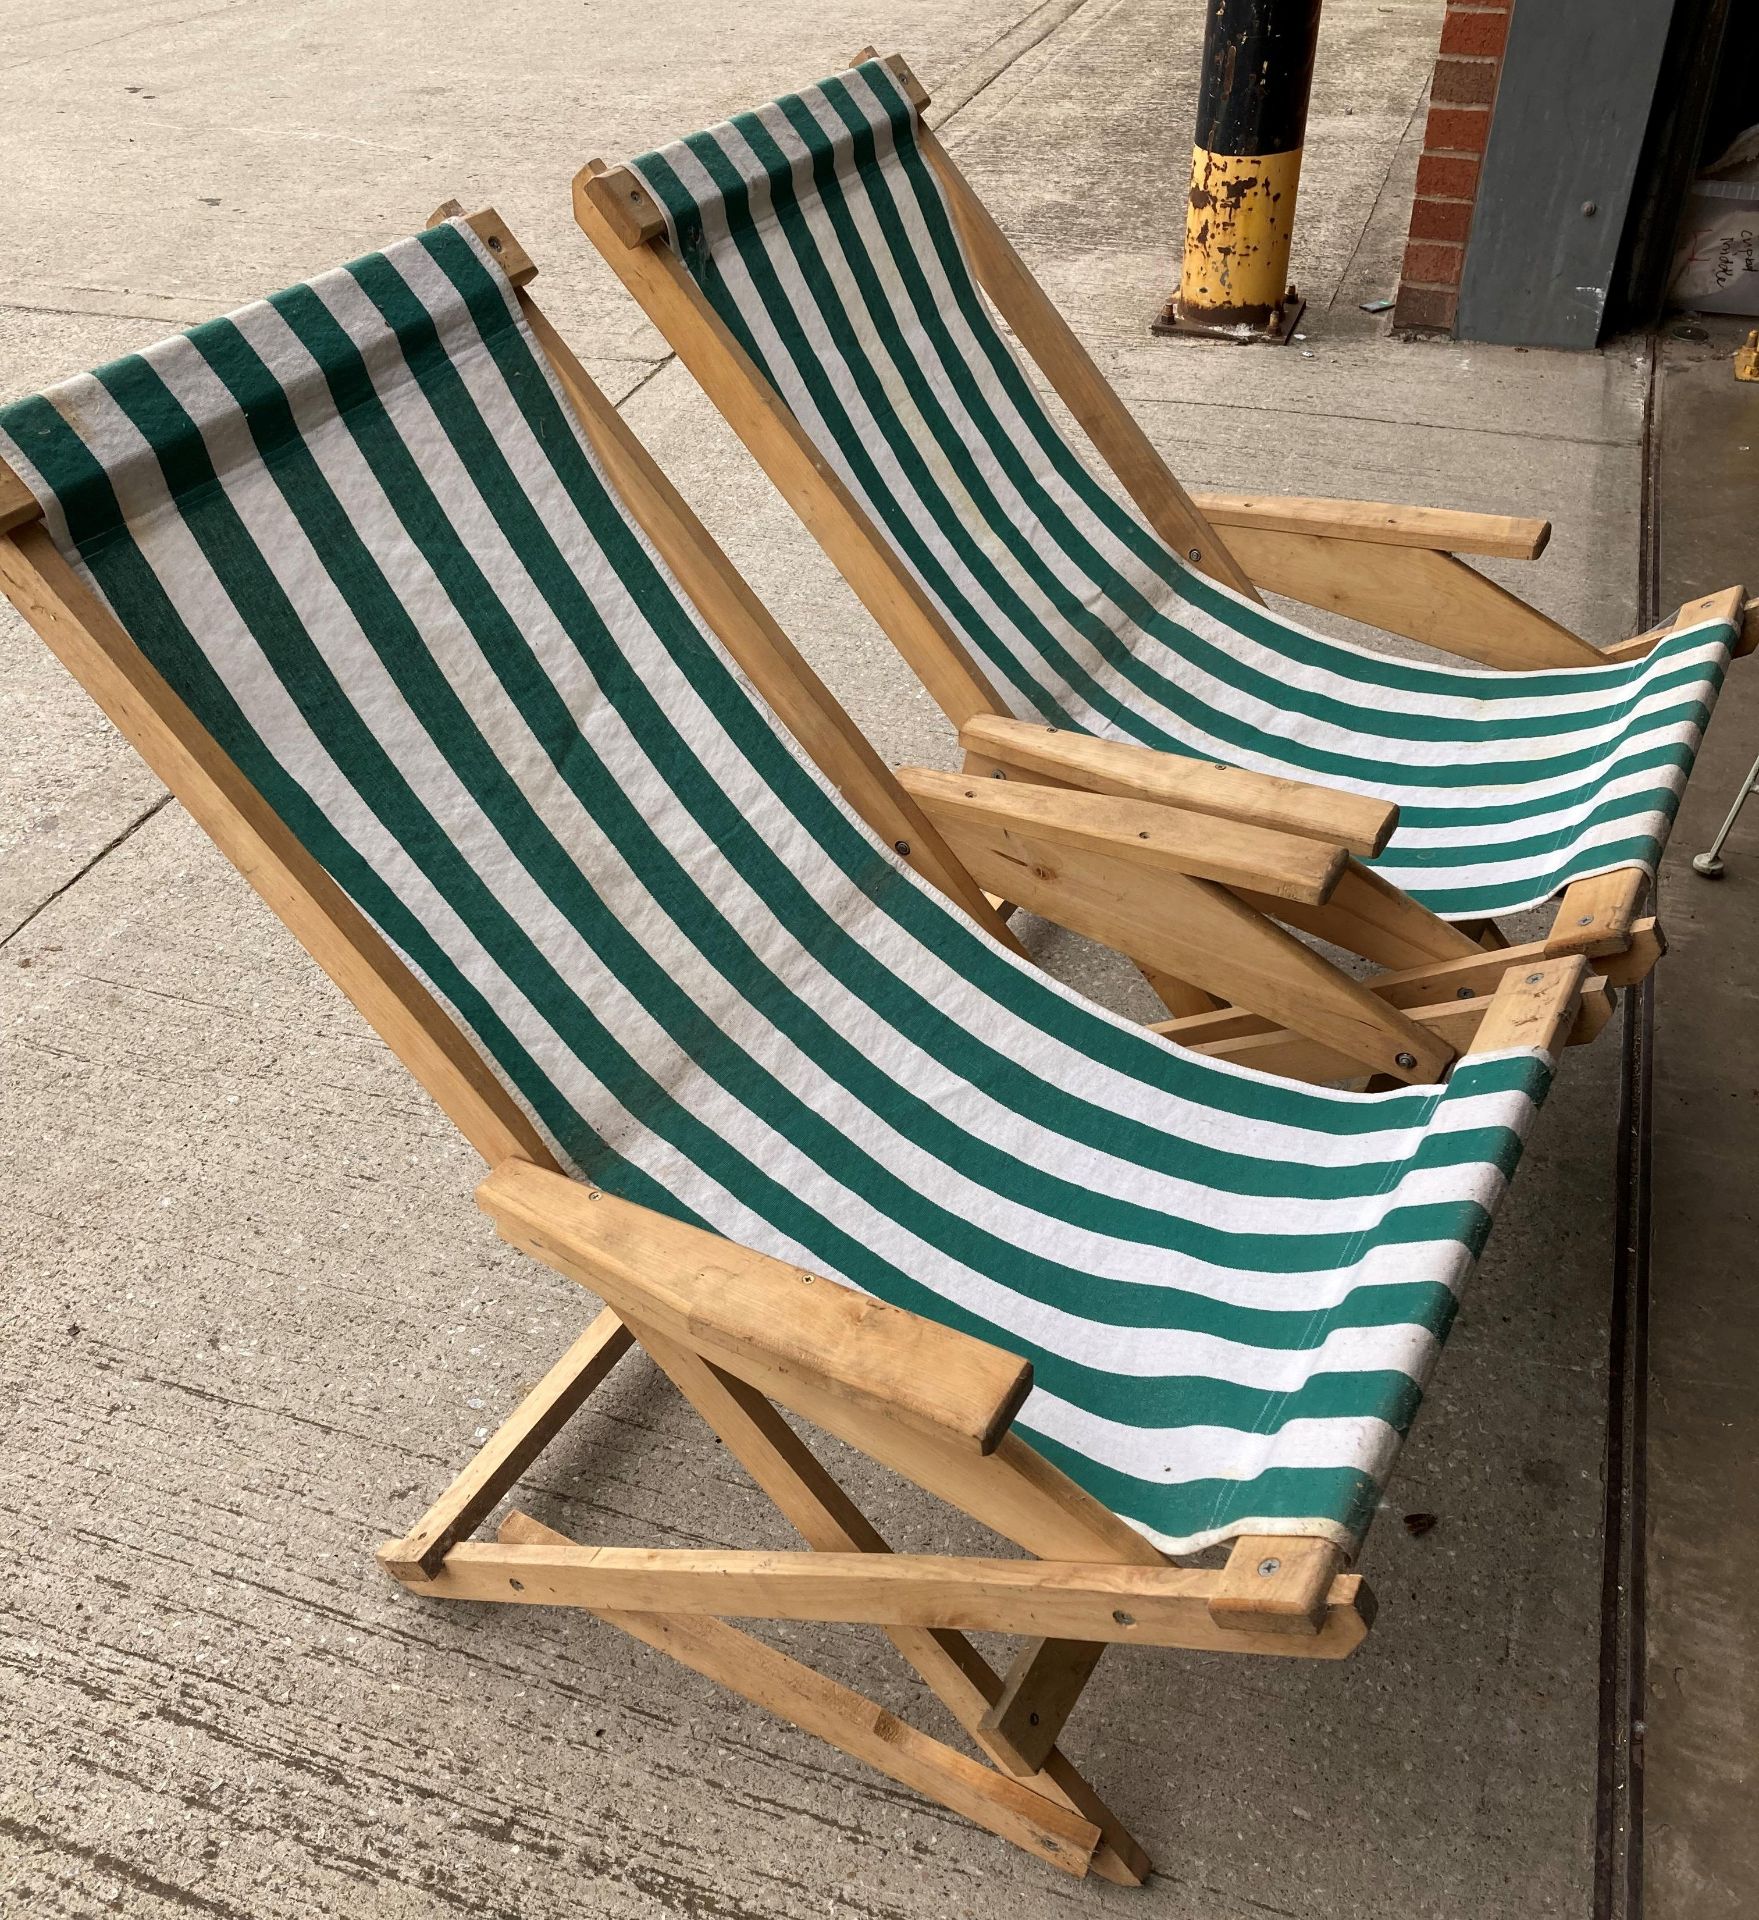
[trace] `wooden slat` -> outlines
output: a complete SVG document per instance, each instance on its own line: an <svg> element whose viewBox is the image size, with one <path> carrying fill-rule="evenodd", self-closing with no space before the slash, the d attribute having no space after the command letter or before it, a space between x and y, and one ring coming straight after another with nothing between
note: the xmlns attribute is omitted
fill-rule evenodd
<svg viewBox="0 0 1759 1920"><path fill-rule="evenodd" d="M1086 1641L1339 1659L1356 1650L1368 1632L1357 1575L1339 1575L1328 1587L1317 1632L1297 1638L1282 1630L1223 1629L1211 1618L1210 1603L1221 1590L1222 1574L1200 1569L909 1554L661 1549L465 1541L452 1548L438 1573L418 1590L443 1598L531 1605L570 1605L592 1610L888 1625L1076 1637Z"/></svg>
<svg viewBox="0 0 1759 1920"><path fill-rule="evenodd" d="M1388 1003L1409 1010L1443 1007L1451 1001L1467 1002L1492 995L1511 966L1530 966L1552 956L1542 940L1371 976L1365 984ZM1152 1029L1191 1047L1267 1031L1269 1023L1261 1016L1231 1007L1155 1023ZM1659 923L1651 918L1634 923L1630 947L1592 961L1592 971L1610 987L1619 988L1639 984L1666 950Z"/></svg>
<svg viewBox="0 0 1759 1920"><path fill-rule="evenodd" d="M22 478L5 461L0 461L0 535L25 526L39 519L41 510L34 494Z"/></svg>
<svg viewBox="0 0 1759 1920"><path fill-rule="evenodd" d="M966 770L991 778L998 767L1009 777L1046 778L1092 792L1166 803L1197 813L1295 834L1341 846L1360 858L1380 854L1397 825L1397 806L1370 797L1236 768L988 713L973 720L960 730L960 744L976 763Z"/></svg>
<svg viewBox="0 0 1759 1920"><path fill-rule="evenodd" d="M1529 560L1539 557L1550 540L1551 522L1542 519L1368 501L1226 492L1201 492L1191 496L1214 526L1251 527L1360 542Z"/></svg>
<svg viewBox="0 0 1759 1920"><path fill-rule="evenodd" d="M521 307L614 485L697 609L793 736L871 828L938 889L978 920L992 936L1017 953L1024 951L980 890L954 859L937 831L829 692L530 297L521 295Z"/></svg>
<svg viewBox="0 0 1759 1920"><path fill-rule="evenodd" d="M939 822L956 856L982 886L1134 959L1343 1053L1366 1069L1414 1082L1437 1079L1454 1056L1450 1048L1274 922L1268 914L1325 913L1261 895L1262 908L1213 883L1166 871L1148 880L1133 861L1091 851L1072 853L1035 833L941 816Z"/></svg>
<svg viewBox="0 0 1759 1920"><path fill-rule="evenodd" d="M545 1167L554 1163L535 1128L458 1027L225 755L105 608L63 560L40 523L0 537L0 589L235 866L491 1165L517 1155Z"/></svg>
<svg viewBox="0 0 1759 1920"><path fill-rule="evenodd" d="M750 1355L973 1453L993 1452L1030 1388L1031 1366L996 1347L845 1287L543 1169L513 1159L495 1170L476 1193L504 1239L596 1292L623 1315L723 1362Z"/></svg>
<svg viewBox="0 0 1759 1920"><path fill-rule="evenodd" d="M1240 562L1264 588L1483 664L1510 670L1533 670L1602 663L1601 651L1453 556L1412 547L1378 545L1242 525L1231 530L1231 543Z"/></svg>
<svg viewBox="0 0 1759 1920"><path fill-rule="evenodd" d="M625 167L607 172L594 160L574 180L575 219L841 572L955 726L997 705L996 691L916 581L705 298L669 245L630 237L646 229L627 212L631 194L646 195Z"/></svg>
<svg viewBox="0 0 1759 1920"><path fill-rule="evenodd" d="M481 1448L470 1463L403 1538L380 1547L377 1558L398 1579L414 1581L435 1575L450 1548L482 1522L630 1348L633 1338L613 1311L605 1308Z"/></svg>
<svg viewBox="0 0 1759 1920"><path fill-rule="evenodd" d="M1472 957L1484 950L1467 932L1446 922L1370 869L1353 860L1324 906L1315 908L1245 889L1239 894L1248 904L1291 925L1385 967L1408 968L1428 961Z"/></svg>
<svg viewBox="0 0 1759 1920"><path fill-rule="evenodd" d="M1017 831L1069 854L1095 853L1124 859L1147 877L1159 873L1183 874L1313 905L1325 904L1342 876L1348 857L1344 848L1322 841L1160 803L1019 781L985 780L935 769L904 766L897 775L902 785L944 832Z"/></svg>
<svg viewBox="0 0 1759 1920"><path fill-rule="evenodd" d="M1546 960L1533 967L1510 971L1500 987L1469 1051L1475 1054L1529 1047L1555 1054L1573 1022L1581 994L1590 985L1587 960L1581 954Z"/></svg>
<svg viewBox="0 0 1759 1920"><path fill-rule="evenodd" d="M1574 953L1596 956L1622 953L1631 944L1635 923L1649 889L1648 875L1639 868L1627 868L1573 882L1565 889L1545 945L1549 956Z"/></svg>
<svg viewBox="0 0 1759 1920"><path fill-rule="evenodd" d="M1323 1083L1358 1078L1362 1064L1351 1054L1294 1029L1270 1023L1252 1027L1204 1031L1194 1040L1179 1022L1163 1023L1156 1030L1172 1027L1167 1037L1216 1059L1291 1078ZM1402 1016L1447 1049L1450 1059L1466 1049L1474 1039L1488 1006L1485 998L1401 1009Z"/></svg>
<svg viewBox="0 0 1759 1920"><path fill-rule="evenodd" d="M1331 1542L1307 1536L1239 1536L1232 1544L1229 1559L1208 1604L1211 1617L1223 1630L1310 1636L1320 1632L1326 1620L1330 1596L1345 1559L1341 1549Z"/></svg>
<svg viewBox="0 0 1759 1920"><path fill-rule="evenodd" d="M890 1547L785 1420L760 1393L690 1351L661 1340L642 1327L639 1340L805 1541L817 1551L885 1553ZM1118 1884L1141 1885L1151 1867L1145 1852L1067 1760L1052 1747L1029 1761L1004 1737L985 1728L985 1716L1003 1693L1003 1682L965 1636L953 1630L892 1626L885 1630L892 1643L994 1763L1092 1821L1103 1836L1092 1860L1095 1873Z"/></svg>
<svg viewBox="0 0 1759 1920"><path fill-rule="evenodd" d="M600 1613L605 1620L738 1694L1062 1870L1079 1877L1086 1873L1100 1839L1098 1827L1078 1814L924 1734L862 1696L745 1633L714 1619L609 1610ZM509 1551L559 1552L569 1545L565 1537L522 1514L510 1515L500 1531Z"/></svg>
<svg viewBox="0 0 1759 1920"><path fill-rule="evenodd" d="M958 232L980 286L1158 535L1184 559L1255 601L1259 597L1249 572L1168 468L1167 464L936 137L925 127L918 129L918 144L947 196ZM894 55L893 70L908 71Z"/></svg>
<svg viewBox="0 0 1759 1920"><path fill-rule="evenodd" d="M1004 1740L1027 1761L1041 1763L1053 1748L1106 1649L1107 1641L1043 1638L1027 1643L1008 1672L1003 1690L983 1718L984 1731Z"/></svg>

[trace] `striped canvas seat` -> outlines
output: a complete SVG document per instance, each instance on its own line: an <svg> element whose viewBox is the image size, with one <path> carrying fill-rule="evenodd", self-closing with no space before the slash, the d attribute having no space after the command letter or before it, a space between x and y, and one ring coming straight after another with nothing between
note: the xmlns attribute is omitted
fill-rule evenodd
<svg viewBox="0 0 1759 1920"><path fill-rule="evenodd" d="M917 144L915 114L888 67L876 60L631 163L666 215L671 241L691 275L993 683L999 708L1024 719L1370 794L1399 804L1401 823L1378 869L1440 916L1468 920L1539 904L1574 879L1619 867L1655 868L1726 665L1732 631L1720 621L1672 634L1641 662L1519 674L1413 662L1327 639L1237 595L1192 567L1098 481L1046 411L978 290L938 182Z"/></svg>
<svg viewBox="0 0 1759 1920"><path fill-rule="evenodd" d="M1534 1052L1468 1058L1448 1085L1363 1097L1284 1083L1188 1054L1084 1001L1008 953L912 873L856 819L744 682L609 487L492 256L456 221L0 412L0 450L38 493L54 540L268 803L450 1010L571 1171L617 1194L996 1341L1033 1361L1038 1385L1018 1424L1038 1448L1156 1541L1177 1549L1268 1526L1351 1541L1366 1524L1551 1071Z"/></svg>

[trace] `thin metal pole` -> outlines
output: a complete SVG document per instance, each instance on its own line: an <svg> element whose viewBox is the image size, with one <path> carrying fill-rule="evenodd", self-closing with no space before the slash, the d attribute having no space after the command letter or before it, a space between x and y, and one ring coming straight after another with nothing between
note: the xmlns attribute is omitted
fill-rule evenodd
<svg viewBox="0 0 1759 1920"><path fill-rule="evenodd" d="M1156 333L1193 333L1236 340L1285 340L1294 329L1303 304L1287 276L1321 0L1209 0L1179 292L1153 326Z"/></svg>
<svg viewBox="0 0 1759 1920"><path fill-rule="evenodd" d="M1759 759L1756 759L1746 778L1710 848L1694 857L1692 863L1693 870L1704 878L1720 878L1724 872L1724 863L1720 856L1723 846L1736 823L1747 800L1759 786Z"/></svg>

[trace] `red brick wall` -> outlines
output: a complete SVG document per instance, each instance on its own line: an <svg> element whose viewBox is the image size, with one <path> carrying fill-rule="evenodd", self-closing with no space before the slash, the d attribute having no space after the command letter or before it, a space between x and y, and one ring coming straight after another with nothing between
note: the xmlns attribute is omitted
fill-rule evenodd
<svg viewBox="0 0 1759 1920"><path fill-rule="evenodd" d="M1437 60L1394 321L1398 326L1452 331L1481 163L1486 147L1513 0L1448 0Z"/></svg>

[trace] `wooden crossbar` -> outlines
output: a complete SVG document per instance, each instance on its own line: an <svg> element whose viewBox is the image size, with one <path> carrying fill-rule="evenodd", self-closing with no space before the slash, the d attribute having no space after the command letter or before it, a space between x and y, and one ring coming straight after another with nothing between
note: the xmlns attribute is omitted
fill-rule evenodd
<svg viewBox="0 0 1759 1920"><path fill-rule="evenodd" d="M688 1350L660 1341L644 1326L639 1336L644 1346L808 1545L818 1551L889 1553L886 1541L764 1395ZM886 1627L887 1636L991 1762L1079 1813L1098 1827L1102 1838L1093 1856L1093 1871L1120 1884L1141 1885L1150 1863L1140 1846L1049 1739L1027 1752L992 1726L990 1716L1004 1698L1004 1683L965 1636L953 1630L894 1625Z"/></svg>
<svg viewBox="0 0 1759 1920"><path fill-rule="evenodd" d="M1365 984L1378 997L1411 1012L1413 1017L1440 1020L1449 1004L1469 1006L1491 997L1508 970L1557 956L1548 939L1486 950L1460 958L1375 974ZM1235 1006L1197 1015L1155 1023L1154 1030L1195 1049L1273 1032L1273 1022ZM1640 984L1666 949L1659 922L1652 917L1632 923L1629 945L1611 954L1590 959L1593 973L1614 989Z"/></svg>
<svg viewBox="0 0 1759 1920"><path fill-rule="evenodd" d="M752 1636L715 1619L595 1608L600 1617L702 1674L1063 1871L1081 1878L1088 1870L1102 1838L1098 1827L1073 1809L944 1745L857 1693ZM572 1543L526 1516L514 1513L501 1529L507 1551L530 1547L556 1553Z"/></svg>
<svg viewBox="0 0 1759 1920"><path fill-rule="evenodd" d="M382 1549L379 1557L388 1572L410 1584L435 1577L452 1547L475 1530L570 1420L634 1342L629 1331L607 1307L546 1374L422 1518L404 1537Z"/></svg>
<svg viewBox="0 0 1759 1920"><path fill-rule="evenodd" d="M1357 1575L1338 1574L1329 1587L1315 1632L1304 1635L1218 1624L1210 1609L1230 1596L1222 1575L1210 1570L901 1554L742 1551L466 1543L453 1546L421 1590L437 1598L734 1617L892 1625L1078 1638L1096 1642L1340 1659L1357 1649L1368 1631Z"/></svg>

